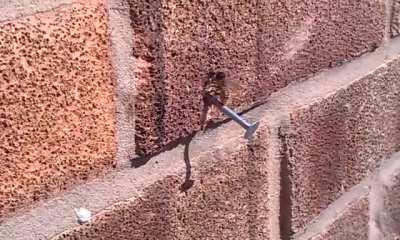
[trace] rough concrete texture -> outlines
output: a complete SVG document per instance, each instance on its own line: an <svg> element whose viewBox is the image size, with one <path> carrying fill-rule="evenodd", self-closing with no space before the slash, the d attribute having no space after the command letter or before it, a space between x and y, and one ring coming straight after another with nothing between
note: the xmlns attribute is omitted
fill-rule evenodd
<svg viewBox="0 0 400 240"><path fill-rule="evenodd" d="M386 193L384 197L384 206L385 216L384 214L385 219L383 223L383 233L386 239L391 240L400 239L400 171L398 171L394 177L393 175L393 182L391 186L387 186Z"/></svg>
<svg viewBox="0 0 400 240"><path fill-rule="evenodd" d="M51 9L59 6L64 4L68 4L72 3L72 0L0 0L0 21L10 20L19 17L29 15L39 12L47 11Z"/></svg>
<svg viewBox="0 0 400 240"><path fill-rule="evenodd" d="M221 71L225 73L225 83L220 94L223 101L240 111L263 101L272 93L295 80L304 78L325 68L332 67L379 46L385 34L385 7L383 1L370 0L354 1L350 0L330 1L213 1L153 1L129 0L134 35L135 83L138 90L135 104L136 114L136 135L137 153L142 155L157 151L164 146L199 129L204 124L206 107L203 101L204 89L210 72Z"/></svg>
<svg viewBox="0 0 400 240"><path fill-rule="evenodd" d="M400 76L400 59L388 61L378 68L359 78L350 85L324 98L316 100L313 104L297 109L290 114L290 118L287 128L283 130L283 137L286 142L287 156L289 164L289 178L291 194L292 226L294 233L302 228L345 191L363 179L379 165L380 160L399 149L400 145L400 84L398 80Z"/></svg>
<svg viewBox="0 0 400 240"><path fill-rule="evenodd" d="M60 7L55 10L26 17L0 24L0 124L1 128L0 139L1 144L0 149L0 219L22 207L47 197L53 193L63 189L77 181L83 180L113 166L115 153L115 127L114 86L109 59L109 53L105 7L102 1L83 1L72 5Z"/></svg>
<svg viewBox="0 0 400 240"><path fill-rule="evenodd" d="M395 37L399 35L400 33L400 1L398 0L393 0L392 16L391 20L391 24L390 29L392 37Z"/></svg>
<svg viewBox="0 0 400 240"><path fill-rule="evenodd" d="M364 236L369 236L370 205L369 201L371 193L371 179L369 178L352 188L329 206L316 218L302 230L293 235L291 239L300 240L323 239L359 239L365 239Z"/></svg>
<svg viewBox="0 0 400 240"><path fill-rule="evenodd" d="M369 203L368 198L364 198L356 202L353 205L340 215L328 229L323 233L316 237L312 238L312 240L368 240L369 226Z"/></svg>
<svg viewBox="0 0 400 240"><path fill-rule="evenodd" d="M396 153L389 159L383 163L380 171L379 178L380 184L376 186L374 190L376 193L376 200L380 204L373 210L374 220L378 228L380 234L379 238L382 239L393 240L400 239L400 153Z"/></svg>
<svg viewBox="0 0 400 240"><path fill-rule="evenodd" d="M219 136L214 142L218 147L212 151L201 155L196 159L190 159L187 148L184 152L184 160L188 163L194 163L191 168L186 168L186 174L182 172L164 176L162 180L156 181L151 184L138 196L124 202L119 203L97 215L93 221L75 229L58 235L55 239L199 239L271 239L271 227L277 228L277 225L270 225L271 219L278 216L278 205L272 205L272 199L277 198L279 189L272 191L275 186L268 181L269 175L276 176L280 165L269 163L268 150L268 130L264 126L263 133L258 135L254 141L248 144L243 139L236 137L229 140L224 136ZM277 239L277 235L272 239Z"/></svg>
<svg viewBox="0 0 400 240"><path fill-rule="evenodd" d="M383 233L386 239L391 240L400 239L400 171L395 175L393 181L394 179L393 185L388 186L387 192L384 197L384 210L386 214L383 229Z"/></svg>
<svg viewBox="0 0 400 240"><path fill-rule="evenodd" d="M111 44L112 50L113 66L115 74L117 95L116 98L116 118L118 150L117 153L117 167L130 166L130 160L136 157L135 150L135 108L134 104L135 100L135 85L133 80L134 76L133 45L133 41L130 23L129 9L125 1L117 0L108 0L109 23Z"/></svg>

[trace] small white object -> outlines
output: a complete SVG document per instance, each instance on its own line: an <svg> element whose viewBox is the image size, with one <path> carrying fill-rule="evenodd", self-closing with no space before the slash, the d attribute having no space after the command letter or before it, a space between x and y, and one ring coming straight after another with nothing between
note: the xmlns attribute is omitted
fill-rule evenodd
<svg viewBox="0 0 400 240"><path fill-rule="evenodd" d="M74 210L75 212L79 223L82 224L90 221L91 219L91 213L88 209L82 208L75 208Z"/></svg>

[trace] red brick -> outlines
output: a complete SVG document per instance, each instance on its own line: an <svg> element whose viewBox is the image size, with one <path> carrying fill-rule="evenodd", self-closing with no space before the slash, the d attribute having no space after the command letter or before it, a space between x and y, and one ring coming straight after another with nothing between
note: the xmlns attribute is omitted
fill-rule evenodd
<svg viewBox="0 0 400 240"><path fill-rule="evenodd" d="M283 135L286 141L287 155L289 166L289 172L291 196L292 225L294 233L298 231L314 218L345 191L359 182L371 173L379 165L379 161L400 148L400 96L399 92L400 86L400 60L396 59L383 65L367 75L354 80L350 85L330 94L330 96L316 100L313 104L303 107L292 112L288 126Z"/></svg>
<svg viewBox="0 0 400 240"><path fill-rule="evenodd" d="M0 183L0 218L21 208L46 197L80 180L84 180L114 166L115 150L114 87L108 53L108 38L105 8L103 2L89 1L57 8L50 12L39 13L31 16L0 23L0 124L1 128L0 139Z"/></svg>
<svg viewBox="0 0 400 240"><path fill-rule="evenodd" d="M343 212L340 215L329 227L325 232L311 239L314 240L368 240L369 230L369 203L368 198L364 198L354 203L347 209Z"/></svg>
<svg viewBox="0 0 400 240"><path fill-rule="evenodd" d="M277 164L270 164L268 157L268 131L265 127L264 133L248 145L241 137L230 139L222 136L220 141L213 138L200 140L205 141L216 140L217 148L213 147L211 152L203 153L192 159L191 178L193 186L183 191L182 187L185 177L184 172L167 176L156 182L150 184L140 196L115 205L97 216L90 223L58 235L55 239L163 239L276 239L277 236L271 237L272 228L277 228L278 224L270 225L274 218L278 218L277 212L278 206L274 205L273 198L278 196L277 189L268 179L276 175Z"/></svg>
<svg viewBox="0 0 400 240"><path fill-rule="evenodd" d="M304 78L323 69L340 64L375 48L380 44L384 35L385 7L381 1L365 0L356 2L351 0L329 1L237 1L150 1L129 0L134 36L134 56L136 60L136 74L135 81L138 91L136 101L136 134L137 152L142 155L158 151L164 146L199 129L204 122L204 114L205 108L202 97L205 83L210 72L223 71L226 75L226 85L224 89L226 96L223 100L230 106L240 109L245 109L259 102L264 102L269 95L293 81Z"/></svg>

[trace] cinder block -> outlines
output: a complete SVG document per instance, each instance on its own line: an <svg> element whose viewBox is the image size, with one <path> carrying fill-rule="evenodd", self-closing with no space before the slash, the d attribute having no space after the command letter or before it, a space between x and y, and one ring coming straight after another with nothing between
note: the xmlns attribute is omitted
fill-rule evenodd
<svg viewBox="0 0 400 240"><path fill-rule="evenodd" d="M210 152L200 154L199 159L190 159L192 166L189 184L183 184L185 180L185 173L171 174L151 184L138 196L128 201L117 204L98 215L89 223L61 234L53 239L69 239L189 239L277 239L278 236L271 238L271 228L279 228L278 224L271 225L272 218L278 218L278 206L274 204L273 197L279 198L277 185L268 180L277 175L279 164L270 164L267 150L268 146L268 129L264 128L262 132L252 143L248 144L240 138L228 140L224 137L218 137L227 140L223 144L221 139L214 142L219 146ZM210 141L210 139L204 139L200 141Z"/></svg>
<svg viewBox="0 0 400 240"><path fill-rule="evenodd" d="M6 215L61 190L79 181L98 174L114 165L115 147L115 129L114 84L109 56L109 45L105 7L102 1L84 1L71 5L65 5L48 12L40 13L10 21L0 23L0 143L0 219Z"/></svg>
<svg viewBox="0 0 400 240"><path fill-rule="evenodd" d="M400 86L400 60L398 59L384 63L379 67L366 75L354 80L351 84L344 86L326 97L317 99L314 103L291 112L287 129L283 130L283 135L286 142L287 156L289 164L289 178L291 193L292 229L295 233L302 228L344 192L372 173L380 163L380 160L400 149L400 96L399 92Z"/></svg>
<svg viewBox="0 0 400 240"><path fill-rule="evenodd" d="M347 209L338 216L325 232L322 233L318 236L312 238L312 240L368 240L369 230L369 202L367 196L354 203Z"/></svg>
<svg viewBox="0 0 400 240"><path fill-rule="evenodd" d="M134 51L136 73L135 82L138 90L136 100L136 134L137 152L142 155L153 153L182 137L200 129L206 119L216 119L220 116L214 112L210 112L207 117L203 99L204 89L210 72L221 71L225 73L225 85L221 86L224 103L241 111L263 101L272 93L285 86L292 81L302 79L323 69L337 65L376 48L382 41L385 29L385 7L383 1L365 0L355 2L351 0L329 1L226 1L150 1L130 0L132 26L134 33Z"/></svg>

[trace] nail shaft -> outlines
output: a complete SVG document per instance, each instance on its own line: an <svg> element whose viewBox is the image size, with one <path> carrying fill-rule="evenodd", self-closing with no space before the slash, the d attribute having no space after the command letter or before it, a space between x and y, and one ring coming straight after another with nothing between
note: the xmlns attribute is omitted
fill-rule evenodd
<svg viewBox="0 0 400 240"><path fill-rule="evenodd" d="M225 106L220 107L220 109L221 111L232 119L240 125L247 130L249 127L250 129L251 124L249 124L246 120L241 117L235 112L229 108Z"/></svg>
<svg viewBox="0 0 400 240"><path fill-rule="evenodd" d="M245 129L246 129L245 137L246 139L250 139L259 126L259 122L257 122L252 124L250 123L240 116L234 111L226 106L225 106L215 97L210 95L206 96L208 97L209 101L220 109L224 114L228 116L236 122Z"/></svg>

